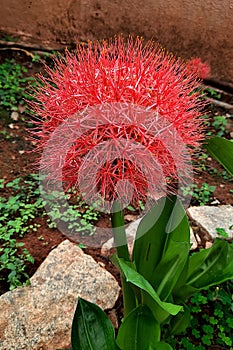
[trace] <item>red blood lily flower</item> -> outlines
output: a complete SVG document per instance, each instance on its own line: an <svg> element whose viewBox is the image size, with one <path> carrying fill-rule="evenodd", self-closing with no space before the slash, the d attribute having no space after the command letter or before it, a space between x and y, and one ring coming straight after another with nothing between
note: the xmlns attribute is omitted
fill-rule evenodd
<svg viewBox="0 0 233 350"><path fill-rule="evenodd" d="M187 65L191 72L192 72L196 73L199 78L202 79L208 79L210 76L210 67L206 62L202 62L200 58L196 57L191 59L187 62Z"/></svg>
<svg viewBox="0 0 233 350"><path fill-rule="evenodd" d="M39 136L38 147L45 150L40 165L52 180L63 182L65 188L75 187L90 200L96 200L100 197L111 205L114 199L124 198L124 202L136 203L140 200L144 200L148 194L155 197L172 191L172 184L187 174L189 156L202 138L201 115L204 103L200 98L200 82L188 65L159 48L154 42L150 41L144 45L141 38L132 38L124 39L120 36L108 41L89 43L87 47L79 44L75 53L66 52L66 58L55 58L55 69L46 68L47 77L40 76L41 83L35 94L37 102L33 102L33 109L41 118L36 136ZM189 153L185 148L189 146Z"/></svg>

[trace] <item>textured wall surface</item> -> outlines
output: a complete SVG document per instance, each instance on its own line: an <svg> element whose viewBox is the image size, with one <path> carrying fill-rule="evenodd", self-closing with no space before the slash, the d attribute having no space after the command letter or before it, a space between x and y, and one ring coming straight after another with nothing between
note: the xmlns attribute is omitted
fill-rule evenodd
<svg viewBox="0 0 233 350"><path fill-rule="evenodd" d="M210 64L213 78L233 83L233 41L232 37L233 29L233 0L151 0L138 1L122 0L30 0L0 0L1 12L0 31L18 36L22 40L30 44L36 44L46 47L58 48L63 45L68 45L76 40L99 39L106 38L120 32L127 33L132 33L157 40L166 48L185 58L193 56L199 56Z"/></svg>

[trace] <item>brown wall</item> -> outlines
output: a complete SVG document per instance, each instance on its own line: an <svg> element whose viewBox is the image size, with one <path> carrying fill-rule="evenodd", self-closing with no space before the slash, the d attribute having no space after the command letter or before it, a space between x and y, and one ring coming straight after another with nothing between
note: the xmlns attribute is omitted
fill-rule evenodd
<svg viewBox="0 0 233 350"><path fill-rule="evenodd" d="M77 39L82 40L108 37L120 32L138 34L148 38L152 37L157 40L166 48L185 58L197 55L210 64L212 71L212 78L233 83L233 0L140 0L135 1L125 0L23 0L0 0L0 31L15 35L29 44L36 44L45 47L57 48L73 42Z"/></svg>

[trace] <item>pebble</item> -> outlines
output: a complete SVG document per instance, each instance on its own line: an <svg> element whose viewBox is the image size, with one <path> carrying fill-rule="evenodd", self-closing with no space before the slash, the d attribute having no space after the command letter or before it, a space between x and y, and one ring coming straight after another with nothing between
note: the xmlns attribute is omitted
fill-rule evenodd
<svg viewBox="0 0 233 350"><path fill-rule="evenodd" d="M19 117L19 113L17 111L13 111L11 114L11 119L15 121L18 121Z"/></svg>

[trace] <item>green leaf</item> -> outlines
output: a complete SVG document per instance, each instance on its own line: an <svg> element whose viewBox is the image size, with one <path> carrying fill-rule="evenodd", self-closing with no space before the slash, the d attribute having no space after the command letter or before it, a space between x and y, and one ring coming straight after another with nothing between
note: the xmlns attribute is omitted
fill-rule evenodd
<svg viewBox="0 0 233 350"><path fill-rule="evenodd" d="M208 287L212 285L221 283L225 281L233 278L233 244L217 238L211 248L193 254L190 259L189 270L188 272L187 283L188 284L195 288L202 289Z"/></svg>
<svg viewBox="0 0 233 350"><path fill-rule="evenodd" d="M71 340L73 350L102 350L117 349L115 341L114 329L110 321L103 311L98 306L83 299L79 298L72 325Z"/></svg>
<svg viewBox="0 0 233 350"><path fill-rule="evenodd" d="M117 343L120 348L124 350L139 350L158 349L151 346L159 342L160 337L160 326L154 317L151 311L146 305L140 305L135 309L125 318L120 327L117 338Z"/></svg>
<svg viewBox="0 0 233 350"><path fill-rule="evenodd" d="M216 232L219 233L217 234L223 237L228 238L229 236L227 232L226 232L224 228L216 228Z"/></svg>
<svg viewBox="0 0 233 350"><path fill-rule="evenodd" d="M233 279L233 244L228 242L221 239L216 238L212 247L193 254L190 258L189 262L189 266L187 278L186 282L180 288L176 288L174 294L175 300L181 300L185 301L185 300L196 292L202 289L209 288L210 286L219 284L231 279Z"/></svg>
<svg viewBox="0 0 233 350"><path fill-rule="evenodd" d="M133 251L133 261L135 262L138 272L144 276L148 281L151 277L154 269L160 260L162 255L163 249L166 239L165 229L166 229L167 222L173 208L173 203L165 198L161 198L158 202L155 203L141 221L137 229Z"/></svg>
<svg viewBox="0 0 233 350"><path fill-rule="evenodd" d="M137 271L147 279L152 285L155 277L154 274L156 267L160 262L166 251L169 245L171 240L179 242L188 242L189 245L190 235L188 221L182 205L178 199L174 196L171 198L162 198L156 202L140 222L137 232L133 252L133 259L137 267Z"/></svg>
<svg viewBox="0 0 233 350"><path fill-rule="evenodd" d="M155 346L150 348L152 350L173 350L171 346L167 343L163 342L158 342L160 343L156 343Z"/></svg>
<svg viewBox="0 0 233 350"><path fill-rule="evenodd" d="M172 240L169 240L169 245L163 257L158 265L154 271L152 283L153 283L153 286L162 300L166 300L172 292L172 291L178 280L184 268L188 258L190 245L186 242L176 242Z"/></svg>
<svg viewBox="0 0 233 350"><path fill-rule="evenodd" d="M138 287L142 290L148 293L159 306L164 310L170 314L175 315L179 312L183 310L183 307L178 305L161 301L161 300L156 292L149 282L141 275L131 267L130 267L124 259L118 258L116 254L110 258L111 259L115 266L118 267L125 276L127 282L129 282Z"/></svg>
<svg viewBox="0 0 233 350"><path fill-rule="evenodd" d="M233 176L233 143L230 141L226 139L219 137L215 137L208 140L207 141L207 145L205 146L210 155L214 158L221 164L222 164L225 169Z"/></svg>
<svg viewBox="0 0 233 350"><path fill-rule="evenodd" d="M185 305L184 306L184 312L180 313L182 312L179 313L175 316L171 318L170 324L170 328L169 335L177 335L183 333L190 324L190 312L189 308Z"/></svg>

